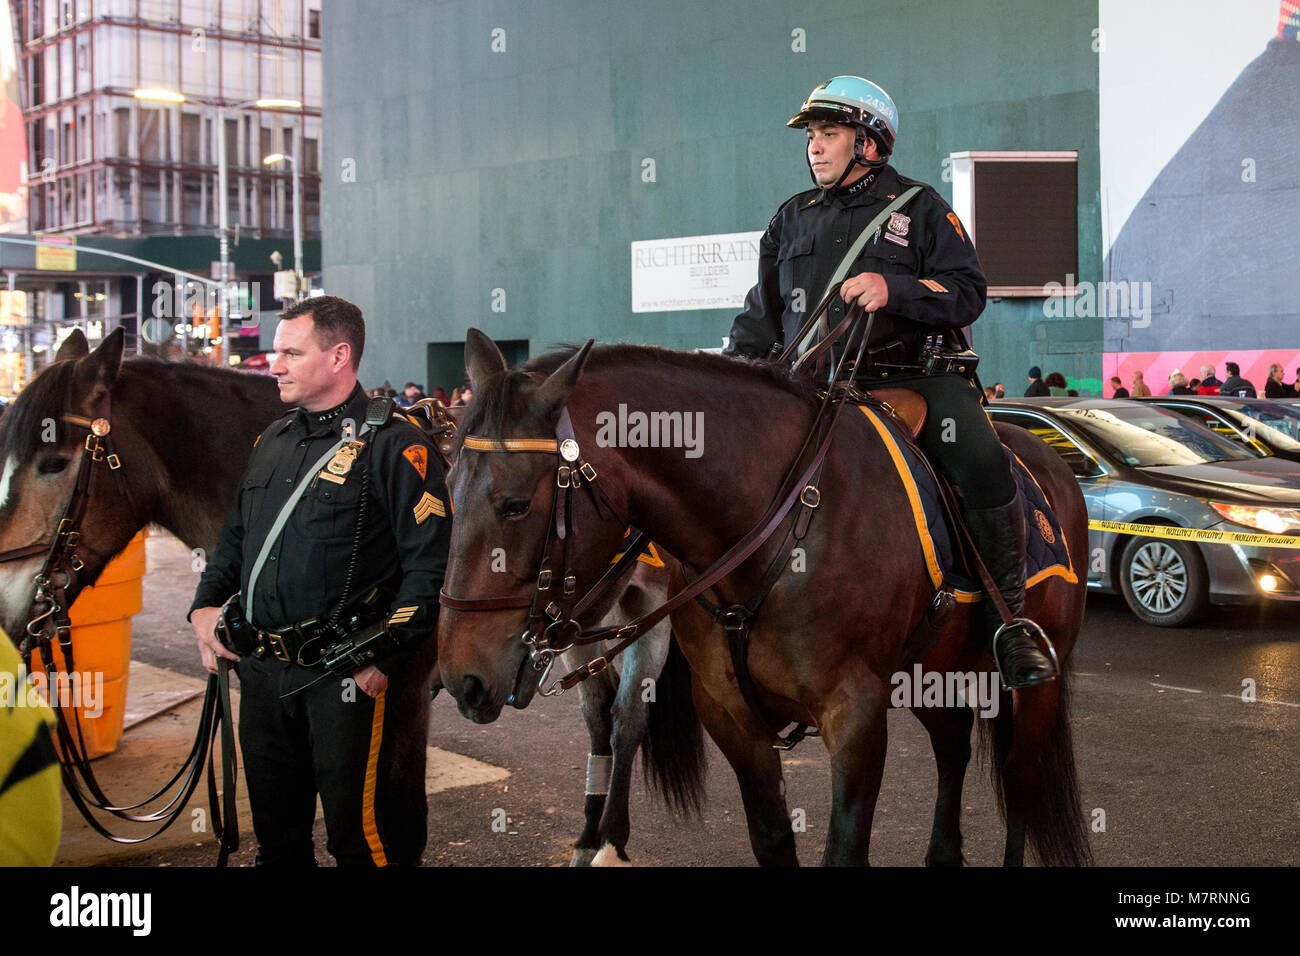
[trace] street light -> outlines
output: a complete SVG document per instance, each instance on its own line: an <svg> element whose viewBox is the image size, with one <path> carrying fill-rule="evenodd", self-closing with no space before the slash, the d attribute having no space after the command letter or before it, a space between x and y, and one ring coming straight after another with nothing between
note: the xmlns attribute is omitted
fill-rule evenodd
<svg viewBox="0 0 1300 956"><path fill-rule="evenodd" d="M283 161L289 163L291 172L292 186L294 262L295 286L295 301L300 300L303 283L302 240L299 172L292 154L275 153L264 157L263 164L269 166Z"/></svg>

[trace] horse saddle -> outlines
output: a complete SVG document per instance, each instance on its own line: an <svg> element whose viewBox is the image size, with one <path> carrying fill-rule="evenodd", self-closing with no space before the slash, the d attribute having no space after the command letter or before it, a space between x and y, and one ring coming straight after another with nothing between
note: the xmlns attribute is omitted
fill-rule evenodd
<svg viewBox="0 0 1300 956"><path fill-rule="evenodd" d="M879 388L870 390L867 394L884 403L908 428L913 439L918 437L925 423L928 407L925 398L916 392L900 388Z"/></svg>
<svg viewBox="0 0 1300 956"><path fill-rule="evenodd" d="M459 419L464 407L449 409L439 399L425 398L415 403L405 410L434 445L443 459L446 469L451 467L451 453L455 438Z"/></svg>

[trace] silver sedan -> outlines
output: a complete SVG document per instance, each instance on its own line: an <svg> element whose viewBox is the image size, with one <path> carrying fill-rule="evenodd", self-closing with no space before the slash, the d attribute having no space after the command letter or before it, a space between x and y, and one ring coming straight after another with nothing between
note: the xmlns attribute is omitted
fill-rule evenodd
<svg viewBox="0 0 1300 956"><path fill-rule="evenodd" d="M995 401L988 410L992 420L1029 428L1061 454L1079 479L1091 520L1294 536L1300 545L1300 464L1252 451L1190 419L1144 402L1087 398L1048 398ZM1206 543L1095 530L1090 531L1089 588L1122 595L1135 614L1148 623L1165 626L1189 625L1204 615L1210 604L1243 603L1259 599L1300 601L1300 549L1229 543Z"/></svg>

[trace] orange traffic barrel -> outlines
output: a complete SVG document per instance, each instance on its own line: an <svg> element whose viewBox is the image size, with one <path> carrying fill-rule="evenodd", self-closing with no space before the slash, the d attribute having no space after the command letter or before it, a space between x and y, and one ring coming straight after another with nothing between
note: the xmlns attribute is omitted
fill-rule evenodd
<svg viewBox="0 0 1300 956"><path fill-rule="evenodd" d="M132 639L131 617L142 609L142 583L146 568L145 529L132 538L125 549L108 563L95 585L81 590L70 611L74 674L67 673L61 650L55 645L55 662L59 673L58 684L47 689L52 702L75 707L88 758L104 756L114 751L122 737ZM33 673L42 667L39 654L32 654Z"/></svg>

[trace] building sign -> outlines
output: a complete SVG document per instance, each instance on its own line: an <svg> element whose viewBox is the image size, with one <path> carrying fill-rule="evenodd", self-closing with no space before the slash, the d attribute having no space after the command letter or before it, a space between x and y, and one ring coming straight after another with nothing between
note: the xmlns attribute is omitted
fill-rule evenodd
<svg viewBox="0 0 1300 956"><path fill-rule="evenodd" d="M638 241L631 243L631 271L632 309L634 313L707 309L740 309L746 294L757 283L758 245L763 232L738 233Z"/></svg>
<svg viewBox="0 0 1300 956"><path fill-rule="evenodd" d="M76 254L75 237L65 236L38 236L39 241L43 244L36 246L35 265L38 270L69 271L76 271Z"/></svg>

